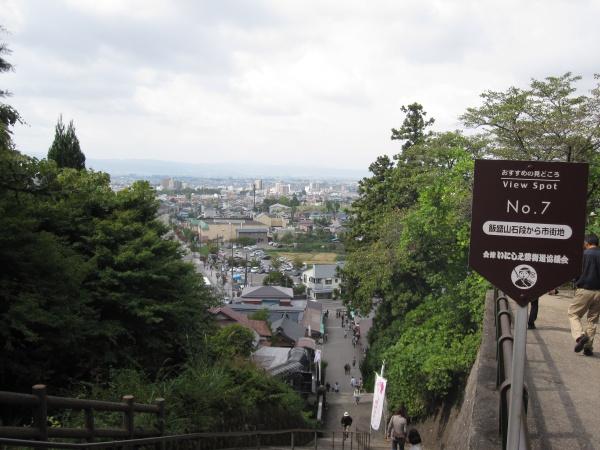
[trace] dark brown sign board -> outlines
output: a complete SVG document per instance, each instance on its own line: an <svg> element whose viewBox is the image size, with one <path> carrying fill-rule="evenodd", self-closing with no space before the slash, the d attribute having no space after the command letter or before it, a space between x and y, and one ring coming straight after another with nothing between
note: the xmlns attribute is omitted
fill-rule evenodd
<svg viewBox="0 0 600 450"><path fill-rule="evenodd" d="M583 259L588 173L588 164L574 163L498 160L476 160L475 165L469 266L523 307L545 293L578 276L581 272Z"/></svg>

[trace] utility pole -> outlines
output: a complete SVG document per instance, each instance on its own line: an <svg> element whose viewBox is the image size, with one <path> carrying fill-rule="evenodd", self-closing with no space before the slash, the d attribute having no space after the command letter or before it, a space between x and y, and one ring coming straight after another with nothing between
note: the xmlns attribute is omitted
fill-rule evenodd
<svg viewBox="0 0 600 450"><path fill-rule="evenodd" d="M247 285L248 265L248 254L246 254L245 267L245 274L244 287L247 287L248 283Z"/></svg>

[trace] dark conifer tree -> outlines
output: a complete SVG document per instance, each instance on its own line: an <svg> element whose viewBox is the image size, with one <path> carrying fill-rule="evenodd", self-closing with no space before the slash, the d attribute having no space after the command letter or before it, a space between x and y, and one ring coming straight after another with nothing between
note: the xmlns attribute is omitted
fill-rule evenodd
<svg viewBox="0 0 600 450"><path fill-rule="evenodd" d="M78 138L77 139L72 119L66 129L61 115L55 128L55 138L48 152L48 159L56 162L59 168L63 168L67 167L79 170L85 169L85 156L81 150Z"/></svg>

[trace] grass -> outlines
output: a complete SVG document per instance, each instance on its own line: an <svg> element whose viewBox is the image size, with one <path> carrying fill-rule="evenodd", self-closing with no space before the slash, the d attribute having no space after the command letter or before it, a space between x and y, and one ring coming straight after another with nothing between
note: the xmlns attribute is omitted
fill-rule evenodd
<svg viewBox="0 0 600 450"><path fill-rule="evenodd" d="M308 264L333 264L337 262L338 255L335 253L315 253L277 252L273 252L274 257L283 256L293 260L297 259Z"/></svg>

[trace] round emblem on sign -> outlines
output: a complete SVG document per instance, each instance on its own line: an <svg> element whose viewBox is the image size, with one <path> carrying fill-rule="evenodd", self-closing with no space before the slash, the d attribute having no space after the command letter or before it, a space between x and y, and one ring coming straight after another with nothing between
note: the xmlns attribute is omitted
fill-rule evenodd
<svg viewBox="0 0 600 450"><path fill-rule="evenodd" d="M511 279L513 283L517 288L522 289L528 289L532 287L536 284L537 280L537 275L534 269L528 265L524 264L515 267L511 274Z"/></svg>

